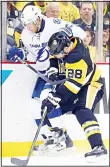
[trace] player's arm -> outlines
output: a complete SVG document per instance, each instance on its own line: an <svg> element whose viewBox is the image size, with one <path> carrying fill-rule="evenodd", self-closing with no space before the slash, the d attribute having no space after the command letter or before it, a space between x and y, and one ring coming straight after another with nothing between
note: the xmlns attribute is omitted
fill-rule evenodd
<svg viewBox="0 0 110 167"><path fill-rule="evenodd" d="M63 101L65 101L69 99L72 95L76 95L80 90L81 88L84 84L86 78L87 72L88 67L86 62L83 59L83 51L82 49L84 48L80 48L80 47L78 44L79 48L78 46L77 48L73 50L73 52L69 53L72 55L69 55L68 54L69 58L66 64L65 63L66 73L66 78L71 78L67 81L63 83L65 84L63 84L57 89L56 94L61 97Z"/></svg>
<svg viewBox="0 0 110 167"><path fill-rule="evenodd" d="M24 50L22 48L19 48L15 46L9 49L9 51L7 55L7 59L14 62L18 62L19 61L17 57L19 57L20 59L25 60L26 56L25 56L25 53ZM16 57L17 56L17 57Z"/></svg>
<svg viewBox="0 0 110 167"><path fill-rule="evenodd" d="M72 95L76 95L80 90L84 83L86 76L87 70L87 66L83 60L78 61L80 62L74 63L73 67L72 68L72 64L67 64L66 67L67 68L66 72L66 76L67 78L70 77L70 79L63 84L57 89L56 94L61 97L62 101L67 101Z"/></svg>
<svg viewBox="0 0 110 167"><path fill-rule="evenodd" d="M58 59L53 57L54 56L50 56L50 66L46 73L48 78L52 81L56 81L59 80L58 69Z"/></svg>
<svg viewBox="0 0 110 167"><path fill-rule="evenodd" d="M85 40L84 39L86 36L86 34L84 30L77 25L73 24L68 22L63 29L62 27L61 30L68 34L69 37L77 37L81 39L81 40Z"/></svg>
<svg viewBox="0 0 110 167"><path fill-rule="evenodd" d="M54 19L56 18L52 19L52 21L55 27L57 26L59 29L59 30L64 31L68 34L69 37L73 37L72 36L80 38L82 41L86 36L86 34L84 30L78 26L70 22L65 21L61 19L58 18Z"/></svg>
<svg viewBox="0 0 110 167"><path fill-rule="evenodd" d="M75 62L73 67L73 64L69 63L66 65L68 69L66 73L67 77L71 77L70 79L63 84L61 84L57 89L56 87L56 92L50 92L48 96L45 100L43 100L42 104L42 108L44 108L44 106L47 106L47 112L51 112L53 109L58 108L59 108L61 103L63 102L63 103L67 101L70 98L74 96L75 99L78 92L79 92L84 83L86 76L87 71L87 67L83 61L82 59L81 61L80 61L76 63ZM83 67L83 68L80 67L84 66Z"/></svg>

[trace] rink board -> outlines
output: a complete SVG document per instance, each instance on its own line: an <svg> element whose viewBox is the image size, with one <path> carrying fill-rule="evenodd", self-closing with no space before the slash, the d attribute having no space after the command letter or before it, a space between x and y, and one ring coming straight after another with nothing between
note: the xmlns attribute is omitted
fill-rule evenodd
<svg viewBox="0 0 110 167"><path fill-rule="evenodd" d="M40 104L35 100L31 98L37 77L37 75L32 71L25 66L21 64L3 64L2 67L2 155L3 157L14 156L25 156L27 155L31 145L33 139L36 132L37 127L34 121L34 119L39 118L40 116ZM109 103L108 105L109 97L109 65L105 64L101 65L98 66L100 67L102 71L102 75L105 81L105 95L103 100L101 100L100 104L99 109L96 113L97 118L99 122L102 133L102 134L106 147L109 147L109 114L108 116L109 108L108 110ZM67 129L68 133L73 140L76 147L82 149L80 150L85 150L90 148L90 147L80 126L76 120L75 116L68 114L63 116L63 122L65 126ZM53 124L59 121L59 118L55 118L51 120ZM37 145L42 143L42 139L43 138L39 137ZM35 67L35 64L30 64L34 67Z"/></svg>

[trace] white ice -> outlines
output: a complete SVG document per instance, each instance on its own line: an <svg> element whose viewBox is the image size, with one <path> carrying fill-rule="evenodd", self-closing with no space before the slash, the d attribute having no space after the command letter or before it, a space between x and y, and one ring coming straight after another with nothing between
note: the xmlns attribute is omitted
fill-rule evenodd
<svg viewBox="0 0 110 167"><path fill-rule="evenodd" d="M65 150L61 151L62 152L51 154L53 153L45 153L45 156L44 154L35 156L31 156L31 157L28 163L28 166L54 166L52 165L57 166L77 166L75 165L84 166L109 166L109 155L107 155L107 158L99 163L90 163L86 162L86 161L84 157L84 153L83 152L79 152L76 150L77 151L69 150L63 151ZM11 158L6 157L8 158L3 158L2 161L2 166L15 166L15 165L11 163ZM21 159L25 159L28 157L16 157Z"/></svg>

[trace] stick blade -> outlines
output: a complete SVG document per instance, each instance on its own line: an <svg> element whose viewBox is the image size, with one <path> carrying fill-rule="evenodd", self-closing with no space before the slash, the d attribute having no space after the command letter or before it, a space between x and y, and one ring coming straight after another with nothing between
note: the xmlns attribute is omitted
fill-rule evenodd
<svg viewBox="0 0 110 167"><path fill-rule="evenodd" d="M17 158L13 158L15 157L11 158L11 163L12 163L18 166L27 166L28 162L28 160L21 160Z"/></svg>

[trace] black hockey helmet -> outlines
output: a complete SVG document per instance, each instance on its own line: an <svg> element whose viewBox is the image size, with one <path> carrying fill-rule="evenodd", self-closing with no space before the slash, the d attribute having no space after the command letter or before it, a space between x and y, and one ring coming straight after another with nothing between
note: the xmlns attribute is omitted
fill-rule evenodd
<svg viewBox="0 0 110 167"><path fill-rule="evenodd" d="M56 55L60 53L65 53L63 52L64 48L65 47L69 47L71 42L71 41L66 33L62 31L55 33L50 37L50 38L48 42L48 44L49 50L51 55Z"/></svg>

